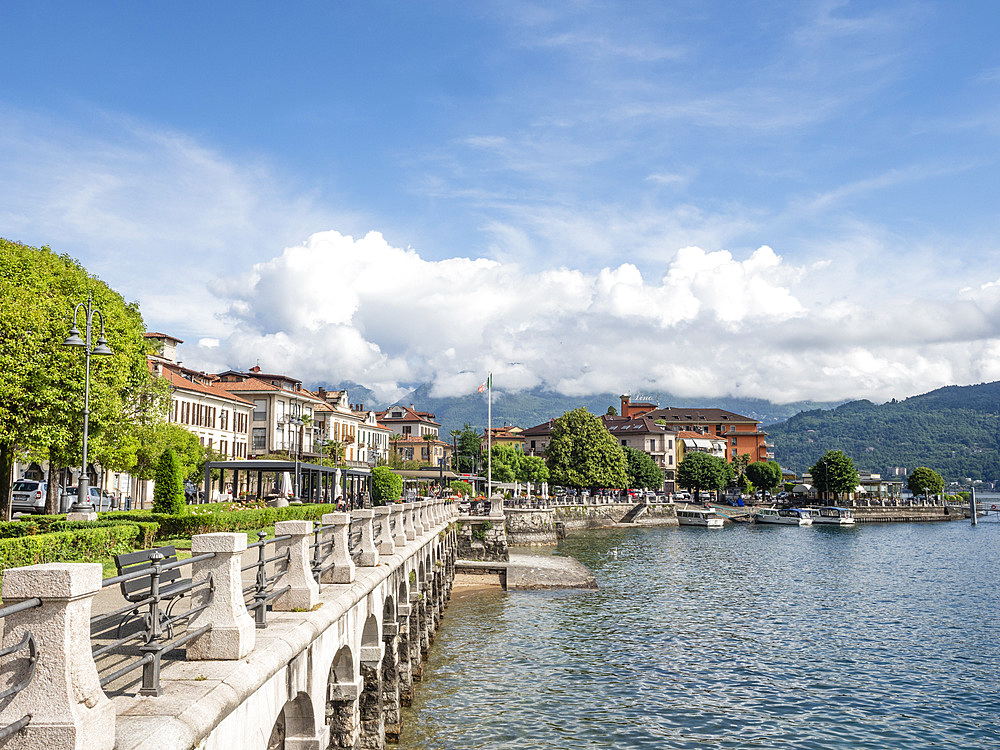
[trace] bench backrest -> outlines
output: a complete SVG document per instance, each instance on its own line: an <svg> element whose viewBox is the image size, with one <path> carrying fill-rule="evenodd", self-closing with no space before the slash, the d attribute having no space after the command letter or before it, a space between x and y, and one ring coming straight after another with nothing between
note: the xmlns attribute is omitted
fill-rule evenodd
<svg viewBox="0 0 1000 750"><path fill-rule="evenodd" d="M138 551L115 556L115 563L119 575L135 571L144 568L152 568L152 562L149 558L154 551L163 555L163 559L159 561L161 565L178 561L175 546L165 546L152 549ZM150 595L151 574L124 581L120 584L122 595L129 601L140 601ZM162 572L159 579L161 590L164 586L181 577L181 571L179 567Z"/></svg>

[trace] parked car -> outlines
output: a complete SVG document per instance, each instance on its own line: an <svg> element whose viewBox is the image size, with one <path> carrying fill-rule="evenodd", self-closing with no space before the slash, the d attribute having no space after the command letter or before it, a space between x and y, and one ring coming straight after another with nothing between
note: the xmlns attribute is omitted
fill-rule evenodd
<svg viewBox="0 0 1000 750"><path fill-rule="evenodd" d="M47 486L47 481L27 480L22 479L15 482L12 489L12 512L41 514L45 513ZM63 498L60 495L60 505L61 507Z"/></svg>
<svg viewBox="0 0 1000 750"><path fill-rule="evenodd" d="M89 502L98 510L108 510L111 508L106 500L102 506L102 498L100 489L92 486L88 486ZM78 501L78 488L77 486L66 488L66 495L69 506Z"/></svg>

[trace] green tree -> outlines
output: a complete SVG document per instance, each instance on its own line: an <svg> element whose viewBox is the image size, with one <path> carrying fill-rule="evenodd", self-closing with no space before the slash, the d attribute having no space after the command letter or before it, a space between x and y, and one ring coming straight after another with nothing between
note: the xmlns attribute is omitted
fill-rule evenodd
<svg viewBox="0 0 1000 750"><path fill-rule="evenodd" d="M403 486L403 478L396 474L388 466L378 466L373 468L371 473L373 505L386 505L398 501L402 494Z"/></svg>
<svg viewBox="0 0 1000 750"><path fill-rule="evenodd" d="M5 516L9 511L10 483L15 456L50 461L51 467L74 465L82 459L82 420L86 358L79 348L62 346L72 324L74 306L92 296L93 306L103 314L105 336L113 355L92 357L88 459L117 467L132 463L128 452L138 447L138 440L124 439L133 423L127 405L130 393L148 381L143 321L135 304L129 304L70 257L57 255L46 247L37 249L0 238L0 373L0 502ZM100 317L94 316L93 342L101 334ZM77 318L83 337L85 320Z"/></svg>
<svg viewBox="0 0 1000 750"><path fill-rule="evenodd" d="M907 483L908 489L916 495L935 495L943 492L945 483L943 477L935 471L926 467L918 467L909 475Z"/></svg>
<svg viewBox="0 0 1000 750"><path fill-rule="evenodd" d="M697 451L686 452L677 470L677 482L680 487L691 491L694 498L699 499L700 491L720 491L725 488L732 476L731 470L724 458Z"/></svg>
<svg viewBox="0 0 1000 750"><path fill-rule="evenodd" d="M781 485L783 476L780 465L774 461L757 461L747 465L745 472L746 477L751 481L756 488L770 492Z"/></svg>
<svg viewBox="0 0 1000 750"><path fill-rule="evenodd" d="M552 481L556 484L578 488L625 488L628 482L627 463L620 445L605 427L600 419L583 407L565 413L554 421L551 440L546 450L546 461Z"/></svg>
<svg viewBox="0 0 1000 750"><path fill-rule="evenodd" d="M491 449L492 463L492 478L494 482L508 483L518 481L521 474L521 465L525 455L511 444L494 444Z"/></svg>
<svg viewBox="0 0 1000 750"><path fill-rule="evenodd" d="M161 455L168 450L173 452L178 461L181 479L199 480L206 458L206 448L201 445L197 436L180 425L172 423L160 423L144 426L138 431L140 445L130 472L136 478L142 480L152 479Z"/></svg>
<svg viewBox="0 0 1000 750"><path fill-rule="evenodd" d="M158 463L155 476L153 512L158 513L180 515L186 512L186 507L180 461L174 451L169 448L162 453Z"/></svg>
<svg viewBox="0 0 1000 750"><path fill-rule="evenodd" d="M480 434L469 422L465 422L461 430L452 430L450 434L455 440L454 463L454 470L460 473L475 473L479 465L479 461L482 451L482 439Z"/></svg>
<svg viewBox="0 0 1000 750"><path fill-rule="evenodd" d="M835 498L842 493L854 492L858 486L859 476L852 459L840 450L830 450L811 467L810 472L814 486L822 493L833 493Z"/></svg>
<svg viewBox="0 0 1000 750"><path fill-rule="evenodd" d="M537 456L526 456L522 454L522 456L519 468L518 481L535 483L536 484L548 481L549 477L549 471L543 459Z"/></svg>
<svg viewBox="0 0 1000 750"><path fill-rule="evenodd" d="M628 472L628 487L640 489L662 489L664 478L663 471L649 455L642 451L627 447L622 447L627 460Z"/></svg>

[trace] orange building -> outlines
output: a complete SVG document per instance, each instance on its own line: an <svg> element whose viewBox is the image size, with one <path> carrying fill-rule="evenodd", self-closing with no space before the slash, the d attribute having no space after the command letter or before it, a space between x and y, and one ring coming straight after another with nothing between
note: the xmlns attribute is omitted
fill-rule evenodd
<svg viewBox="0 0 1000 750"><path fill-rule="evenodd" d="M715 439L724 439L727 444L726 456L728 463L741 454L749 454L752 461L773 460L774 455L766 441L767 433L760 429L760 421L718 408L686 407L674 407L654 408L640 413L644 416L649 417L669 430L677 432L690 431L711 436ZM651 405L631 402L629 396L622 396L622 413L633 417L637 410Z"/></svg>

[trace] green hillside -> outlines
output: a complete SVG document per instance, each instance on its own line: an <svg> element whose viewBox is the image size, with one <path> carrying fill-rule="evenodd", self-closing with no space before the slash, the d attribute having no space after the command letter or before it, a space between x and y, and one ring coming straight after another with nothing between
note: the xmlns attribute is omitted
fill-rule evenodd
<svg viewBox="0 0 1000 750"><path fill-rule="evenodd" d="M1000 479L1000 381L972 386L950 386L904 400L877 405L865 400L851 402L830 410L815 410L799 413L786 421L768 426L777 460L785 467L798 472L806 471L827 450L840 449L852 457L858 468L885 474L893 467L905 467L908 471L918 466L929 466L950 480L968 477L989 481Z"/></svg>

